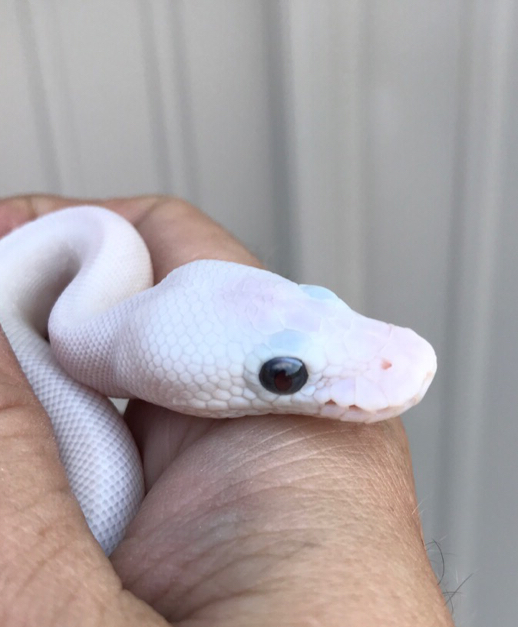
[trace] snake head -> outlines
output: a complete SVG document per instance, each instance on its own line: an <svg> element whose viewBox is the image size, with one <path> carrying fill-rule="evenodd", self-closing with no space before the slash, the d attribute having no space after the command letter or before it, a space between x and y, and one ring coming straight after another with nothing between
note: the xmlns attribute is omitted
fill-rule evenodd
<svg viewBox="0 0 518 627"><path fill-rule="evenodd" d="M333 292L320 286L299 285L283 280L272 282L270 295L248 288L244 308L252 327L262 331L261 338L245 358L244 377L250 390L256 394L255 406L270 402L276 412L291 412L351 421L372 422L399 415L420 401L429 387L436 370L436 357L431 345L412 330L365 317L355 312Z"/></svg>
<svg viewBox="0 0 518 627"><path fill-rule="evenodd" d="M312 415L344 420L370 422L398 415L422 399L436 371L435 354L430 344L411 330L367 318L355 312L330 290L319 286L300 285L267 271L224 261L199 260L178 268L154 289L156 297L138 317L147 321L152 333L139 345L140 359L147 358L153 379L141 381L141 391L137 395L165 406L188 414L211 417L234 417L252 414L285 413Z"/></svg>

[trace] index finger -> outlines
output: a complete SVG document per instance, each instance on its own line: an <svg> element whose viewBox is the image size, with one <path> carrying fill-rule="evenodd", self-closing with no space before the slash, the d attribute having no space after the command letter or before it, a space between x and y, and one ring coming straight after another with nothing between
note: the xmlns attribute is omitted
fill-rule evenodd
<svg viewBox="0 0 518 627"><path fill-rule="evenodd" d="M94 204L114 211L135 225L150 250L155 274L155 280L159 281L175 268L186 263L199 259L216 259L240 263L261 268L261 263L239 241L220 225L188 202L175 198L164 196L145 196L133 198L121 198L105 200L77 199L46 195L33 195L8 198L0 201L0 237L17 226L48 213L67 207L88 204Z"/></svg>

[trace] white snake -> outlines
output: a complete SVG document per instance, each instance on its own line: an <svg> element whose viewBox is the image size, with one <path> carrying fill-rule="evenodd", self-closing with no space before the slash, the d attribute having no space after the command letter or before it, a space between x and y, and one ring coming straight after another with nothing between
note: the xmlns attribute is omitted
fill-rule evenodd
<svg viewBox="0 0 518 627"><path fill-rule="evenodd" d="M136 230L122 217L102 208L85 206L57 211L21 227L0 240L0 322L32 387L51 418L68 478L92 531L108 555L118 543L144 497L140 458L124 421L106 397L139 398L190 415L215 418L272 413L291 413L353 421L371 422L396 416L421 400L436 371L436 357L431 345L411 330L373 320L354 312L331 291L318 286L299 285L267 271L229 262L210 260L194 261L173 271L154 288L149 252Z"/></svg>

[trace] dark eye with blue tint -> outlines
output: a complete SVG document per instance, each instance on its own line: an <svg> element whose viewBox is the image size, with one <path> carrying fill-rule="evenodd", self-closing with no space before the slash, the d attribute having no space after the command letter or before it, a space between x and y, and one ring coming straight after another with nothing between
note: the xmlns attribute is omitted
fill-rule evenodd
<svg viewBox="0 0 518 627"><path fill-rule="evenodd" d="M259 380L265 389L275 394L286 395L292 394L300 390L306 384L308 377L308 372L303 362L297 358L289 357L276 357L262 365L259 375Z"/></svg>

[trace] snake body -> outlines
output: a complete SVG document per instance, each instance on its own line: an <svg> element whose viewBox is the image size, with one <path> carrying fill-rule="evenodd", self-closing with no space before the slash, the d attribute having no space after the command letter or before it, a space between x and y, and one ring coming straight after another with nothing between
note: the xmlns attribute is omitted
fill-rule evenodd
<svg viewBox="0 0 518 627"><path fill-rule="evenodd" d="M395 417L421 400L435 374L436 358L431 345L411 330L367 318L353 311L332 292L320 286L300 285L265 270L217 260L197 260L175 269L154 288L149 252L137 231L124 218L99 207L85 206L60 210L20 227L0 240L0 322L35 393L50 416L69 481L91 529L107 554L117 545L144 497L140 458L125 423L107 397L137 398L194 416L217 418L274 413L302 414L334 419L369 422Z"/></svg>

